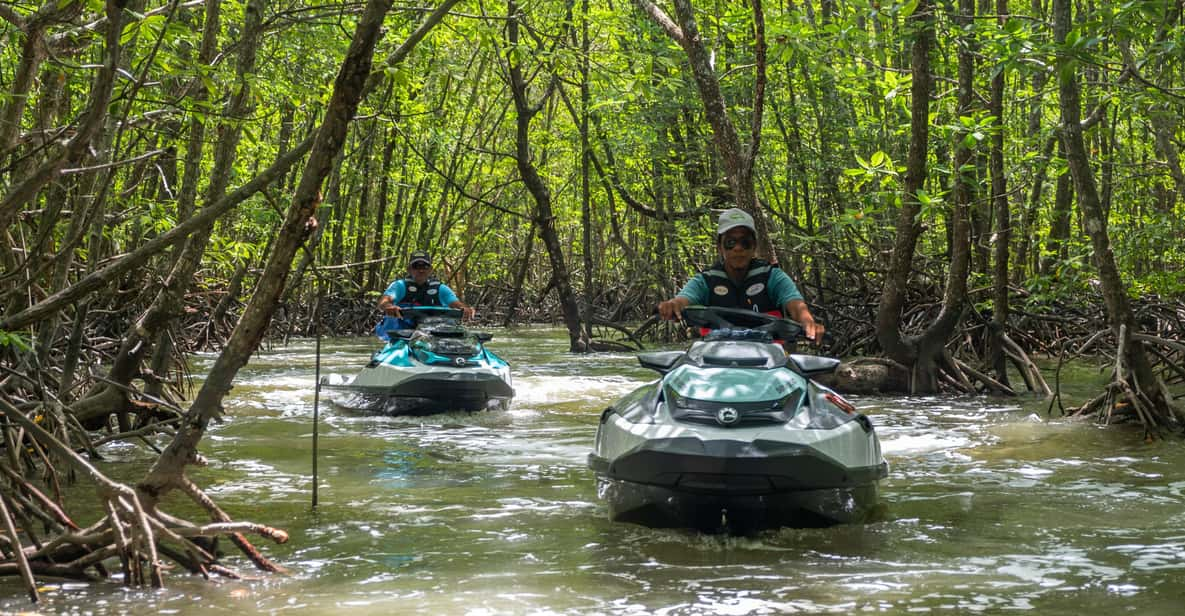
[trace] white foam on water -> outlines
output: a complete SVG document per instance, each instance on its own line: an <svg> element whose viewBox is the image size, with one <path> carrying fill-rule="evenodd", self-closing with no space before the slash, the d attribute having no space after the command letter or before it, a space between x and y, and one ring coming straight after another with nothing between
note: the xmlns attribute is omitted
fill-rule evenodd
<svg viewBox="0 0 1185 616"><path fill-rule="evenodd" d="M964 435L953 433L942 434L934 433L919 433L915 434L907 434L881 435L882 453L887 456L911 456L964 448L972 445L972 440Z"/></svg>
<svg viewBox="0 0 1185 616"><path fill-rule="evenodd" d="M614 376L587 377L583 376L547 376L533 375L514 379L515 404L528 406L552 403L573 402L581 402L593 399L600 399L608 403L642 385L646 381Z"/></svg>

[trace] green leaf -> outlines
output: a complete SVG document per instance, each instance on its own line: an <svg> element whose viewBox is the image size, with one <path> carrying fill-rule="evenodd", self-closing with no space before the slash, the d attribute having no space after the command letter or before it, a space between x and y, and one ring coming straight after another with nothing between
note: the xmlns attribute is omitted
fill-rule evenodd
<svg viewBox="0 0 1185 616"><path fill-rule="evenodd" d="M0 347L11 347L21 351L30 351L31 347L27 339L18 333L0 330Z"/></svg>

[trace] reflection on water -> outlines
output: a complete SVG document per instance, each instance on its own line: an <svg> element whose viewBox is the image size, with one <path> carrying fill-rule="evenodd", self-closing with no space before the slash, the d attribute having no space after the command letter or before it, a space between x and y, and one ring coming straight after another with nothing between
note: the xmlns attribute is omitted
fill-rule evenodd
<svg viewBox="0 0 1185 616"><path fill-rule="evenodd" d="M241 374L227 403L228 421L213 427L202 448L212 465L192 473L233 517L285 528L293 539L283 546L259 545L292 572L286 576L257 574L236 552L231 561L251 579L204 581L173 573L164 591L126 590L113 583L87 584L45 581L44 611L113 614L281 612L375 614L546 614L993 613L1022 610L1043 614L1082 614L1124 610L1142 614L1176 614L1185 591L1185 457L1176 443L1142 444L1138 434L1046 418L1047 402L925 397L853 400L876 423L892 473L880 489L887 513L880 523L824 529L781 529L746 538L609 524L586 462L600 412L609 401L654 377L627 354L569 356L561 331L528 329L501 333L490 346L512 363L517 397L509 411L420 417L367 417L321 408L319 509L310 513L313 356L308 340L259 354ZM375 344L361 339L331 342L322 358L322 372L352 372L366 361ZM140 448L112 444L104 470L134 482L151 460ZM18 585L9 578L0 610L28 609ZM213 357L197 359L193 372L201 375Z"/></svg>

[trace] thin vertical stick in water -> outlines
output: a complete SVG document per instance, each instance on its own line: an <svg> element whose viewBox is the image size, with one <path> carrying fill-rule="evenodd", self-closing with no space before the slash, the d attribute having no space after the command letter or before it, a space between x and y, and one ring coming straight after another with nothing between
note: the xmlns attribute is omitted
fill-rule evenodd
<svg viewBox="0 0 1185 616"><path fill-rule="evenodd" d="M318 447L319 405L319 394L321 387L320 367L321 363L321 337L322 331L320 314L322 301L320 293L317 298L314 313L316 336L315 349L315 379L313 421L312 452L312 508L316 509L318 502Z"/></svg>

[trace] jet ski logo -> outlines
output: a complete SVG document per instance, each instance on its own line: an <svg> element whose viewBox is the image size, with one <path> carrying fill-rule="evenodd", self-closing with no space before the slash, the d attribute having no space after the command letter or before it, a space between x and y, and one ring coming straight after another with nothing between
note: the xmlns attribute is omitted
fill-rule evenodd
<svg viewBox="0 0 1185 616"><path fill-rule="evenodd" d="M466 359L463 357L457 357L453 359L453 363L458 367L462 367L466 365Z"/></svg>
<svg viewBox="0 0 1185 616"><path fill-rule="evenodd" d="M728 426L732 425L738 422L740 418L740 414L738 410L732 407L723 407L717 412L716 417L717 420L721 425Z"/></svg>

